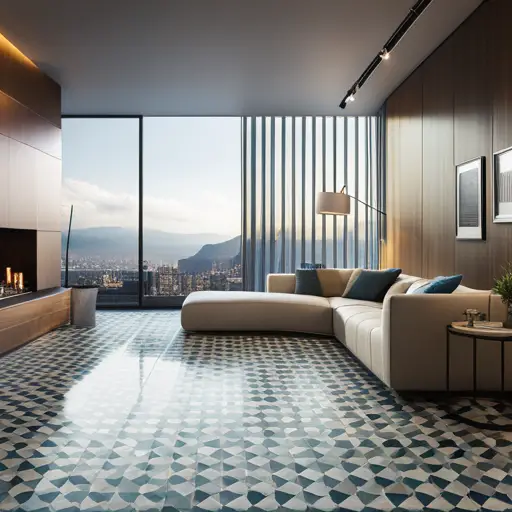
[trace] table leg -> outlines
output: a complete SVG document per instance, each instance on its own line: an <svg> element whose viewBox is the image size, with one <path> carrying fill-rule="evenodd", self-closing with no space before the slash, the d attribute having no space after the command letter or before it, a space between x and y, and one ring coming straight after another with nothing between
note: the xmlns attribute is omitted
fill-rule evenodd
<svg viewBox="0 0 512 512"><path fill-rule="evenodd" d="M446 391L450 391L450 333L447 328L446 350Z"/></svg>
<svg viewBox="0 0 512 512"><path fill-rule="evenodd" d="M482 422L475 421L464 416L465 408L460 409L461 413L457 410L455 410L448 404L447 409L448 417L477 428L495 431L501 431L512 432L512 424L504 425ZM477 404L477 337L465 335L473 340L473 399L475 404ZM450 385L450 367L449 363L450 351L450 333L447 329L446 348L446 357L447 361L446 374L446 386L448 392ZM502 344L501 347L501 389L504 393L505 385L505 340L500 340ZM506 341L512 341L510 338ZM454 332L454 335L459 334Z"/></svg>
<svg viewBox="0 0 512 512"><path fill-rule="evenodd" d="M477 353L476 355L477 347L477 340L475 336L473 339L473 392L474 398L476 401L477 385Z"/></svg>
<svg viewBox="0 0 512 512"><path fill-rule="evenodd" d="M504 346L505 348L505 343L502 339L501 344L501 391L504 392L505 390L505 384L504 380L505 376L505 353Z"/></svg>

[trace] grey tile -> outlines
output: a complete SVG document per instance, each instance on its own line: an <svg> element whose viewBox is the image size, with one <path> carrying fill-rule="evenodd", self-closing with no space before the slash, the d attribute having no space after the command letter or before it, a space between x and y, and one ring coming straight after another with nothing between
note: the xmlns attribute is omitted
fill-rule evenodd
<svg viewBox="0 0 512 512"><path fill-rule="evenodd" d="M181 331L178 311L115 311L98 313L98 326L90 330L64 327L2 358L0 377L0 510L53 510L258 511L480 509L506 510L512 508L512 441L504 433L477 430L448 417L443 405L419 399L407 401L383 386L336 340L323 337L293 335L187 334ZM512 412L489 401L475 405L461 399L467 415L497 423L510 421Z"/></svg>

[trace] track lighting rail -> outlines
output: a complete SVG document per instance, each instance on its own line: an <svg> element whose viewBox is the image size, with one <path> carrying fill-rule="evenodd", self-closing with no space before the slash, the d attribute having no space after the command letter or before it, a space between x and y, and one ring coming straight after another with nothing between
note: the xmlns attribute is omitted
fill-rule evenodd
<svg viewBox="0 0 512 512"><path fill-rule="evenodd" d="M414 23L430 4L434 0L418 0L414 6L409 11L407 15L385 44L379 54L375 57L348 91L342 100L339 106L342 110L346 107L348 102L354 102L356 94L383 60L388 60L391 52Z"/></svg>

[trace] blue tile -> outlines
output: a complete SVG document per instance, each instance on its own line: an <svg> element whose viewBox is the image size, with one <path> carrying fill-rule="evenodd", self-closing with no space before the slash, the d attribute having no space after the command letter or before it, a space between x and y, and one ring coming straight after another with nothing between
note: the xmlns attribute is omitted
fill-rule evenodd
<svg viewBox="0 0 512 512"><path fill-rule="evenodd" d="M454 479L483 510L488 499L481 486L500 489L492 498L512 506L512 444L502 433L477 430L449 419L442 404L411 396L406 400L384 386L337 341L326 337L274 334L185 334L180 330L179 311L101 312L97 327L89 331L64 327L3 357L0 369L2 422L0 426L0 472L14 471L9 481L0 479L0 503L17 503L22 511L31 498L30 511L43 502L60 510L103 509L184 512L210 510L293 511L295 506L311 512L321 510L380 509L379 498L388 497L390 510L405 511L410 497L426 509L441 497L456 510L461 497L449 490ZM510 409L491 404L477 408L461 400L467 414L483 414L489 419L512 416Z"/></svg>

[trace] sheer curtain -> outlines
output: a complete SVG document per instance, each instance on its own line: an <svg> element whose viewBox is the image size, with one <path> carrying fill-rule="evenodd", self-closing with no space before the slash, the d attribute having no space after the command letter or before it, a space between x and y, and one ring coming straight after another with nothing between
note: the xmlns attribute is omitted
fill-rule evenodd
<svg viewBox="0 0 512 512"><path fill-rule="evenodd" d="M266 274L276 272L293 272L304 263L321 264L328 268L350 268L354 267L377 268L379 264L380 214L352 199L351 214L345 217L323 216L315 214L316 193L320 191L338 191L346 184L349 194L375 207L381 207L383 179L381 175L380 152L378 141L381 132L377 117L243 117L242 122L242 240L242 257L244 273L244 288L248 290L265 290Z"/></svg>

